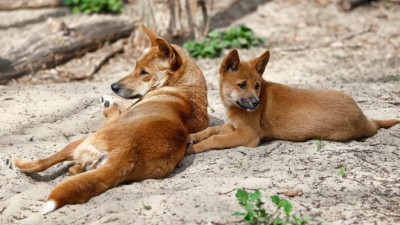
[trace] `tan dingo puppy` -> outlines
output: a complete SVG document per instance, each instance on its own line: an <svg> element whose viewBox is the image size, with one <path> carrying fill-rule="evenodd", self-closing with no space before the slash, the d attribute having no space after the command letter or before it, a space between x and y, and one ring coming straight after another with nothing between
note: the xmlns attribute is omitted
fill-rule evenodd
<svg viewBox="0 0 400 225"><path fill-rule="evenodd" d="M221 149L241 146L256 147L261 140L277 140L304 141L314 138L337 141L343 141L373 136L381 128L389 128L400 123L400 120L393 119L389 120L374 120L366 117L351 97L341 92L330 90L311 90L295 88L263 80L262 75L269 60L270 54L268 50L259 57L247 62L240 61L237 50L232 50L224 59L220 68L220 95L227 114L228 120L223 126L210 127L198 133L189 135L189 144L194 144L187 149L187 154L199 153L213 149Z"/></svg>

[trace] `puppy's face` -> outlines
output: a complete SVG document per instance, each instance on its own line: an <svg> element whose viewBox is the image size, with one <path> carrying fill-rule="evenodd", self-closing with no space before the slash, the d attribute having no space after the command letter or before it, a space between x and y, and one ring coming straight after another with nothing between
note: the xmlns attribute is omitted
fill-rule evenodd
<svg viewBox="0 0 400 225"><path fill-rule="evenodd" d="M224 105L230 107L232 105L243 109L250 112L255 110L259 107L260 103L259 97L262 83L262 75L268 62L270 56L269 51L267 51L259 57L248 62L241 62L237 50L233 49L224 59L220 68L220 94Z"/></svg>
<svg viewBox="0 0 400 225"><path fill-rule="evenodd" d="M134 69L130 74L117 82L112 84L111 88L115 93L124 98L131 99L140 98L150 91L167 85L168 81L173 74L181 65L181 59L175 48L162 38L158 36L142 25L142 30L146 33L150 40L151 46L146 49L142 57L138 60Z"/></svg>

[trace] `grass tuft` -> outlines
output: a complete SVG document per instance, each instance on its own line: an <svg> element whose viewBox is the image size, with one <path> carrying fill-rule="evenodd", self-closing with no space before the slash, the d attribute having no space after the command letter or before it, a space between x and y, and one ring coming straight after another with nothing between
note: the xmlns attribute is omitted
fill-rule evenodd
<svg viewBox="0 0 400 225"><path fill-rule="evenodd" d="M191 57L197 58L201 57L206 58L212 58L220 56L223 49L236 48L249 48L258 44L262 43L262 39L254 34L253 30L242 24L237 26L232 27L225 31L219 29L215 29L210 32L205 38L199 41L193 40L188 41L183 44L183 48L187 49Z"/></svg>

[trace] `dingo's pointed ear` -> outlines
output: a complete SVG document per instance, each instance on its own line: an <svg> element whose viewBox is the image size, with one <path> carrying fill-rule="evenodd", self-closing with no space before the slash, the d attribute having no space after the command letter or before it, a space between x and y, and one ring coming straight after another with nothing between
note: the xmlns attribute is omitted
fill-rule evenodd
<svg viewBox="0 0 400 225"><path fill-rule="evenodd" d="M151 45L151 46L155 46L156 44L156 38L159 36L154 32L152 31L142 24L141 23L141 28L143 31L148 37L150 41Z"/></svg>
<svg viewBox="0 0 400 225"><path fill-rule="evenodd" d="M168 59L172 70L178 70L182 63L182 60L179 54L167 41L159 37L155 39L160 53L162 57L164 57Z"/></svg>
<svg viewBox="0 0 400 225"><path fill-rule="evenodd" d="M232 72L237 70L239 66L240 62L239 55L236 49L232 49L228 54L223 60L221 64L220 71L221 74L228 71Z"/></svg>
<svg viewBox="0 0 400 225"><path fill-rule="evenodd" d="M270 53L268 49L266 52L265 52L259 57L253 60L252 59L252 64L253 64L257 72L262 76L268 63L270 57Z"/></svg>

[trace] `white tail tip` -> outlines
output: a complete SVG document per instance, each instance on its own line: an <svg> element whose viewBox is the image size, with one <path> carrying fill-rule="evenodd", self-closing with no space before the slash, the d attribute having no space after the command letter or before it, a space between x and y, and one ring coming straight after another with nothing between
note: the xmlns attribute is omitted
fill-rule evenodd
<svg viewBox="0 0 400 225"><path fill-rule="evenodd" d="M56 202L54 200L50 200L46 202L43 209L43 215L47 214L55 210L56 208Z"/></svg>

